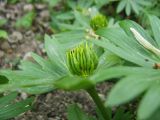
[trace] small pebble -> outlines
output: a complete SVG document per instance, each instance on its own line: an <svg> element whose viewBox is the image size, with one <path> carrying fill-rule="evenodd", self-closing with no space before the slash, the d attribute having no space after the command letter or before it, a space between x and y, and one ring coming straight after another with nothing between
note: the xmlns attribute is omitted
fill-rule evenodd
<svg viewBox="0 0 160 120"><path fill-rule="evenodd" d="M26 11L32 11L34 8L32 4L26 4L28 5L24 5L23 10Z"/></svg>
<svg viewBox="0 0 160 120"><path fill-rule="evenodd" d="M56 119L50 118L47 119L50 120L54 120Z"/></svg>
<svg viewBox="0 0 160 120"><path fill-rule="evenodd" d="M21 33L17 31L14 32L9 36L8 41L11 43L15 43L22 40L23 38L23 37L22 33Z"/></svg>
<svg viewBox="0 0 160 120"><path fill-rule="evenodd" d="M6 41L5 41L1 44L1 48L2 50L6 50L10 49L10 46L8 42Z"/></svg>
<svg viewBox="0 0 160 120"><path fill-rule="evenodd" d="M52 95L53 94L49 93L46 95L46 99L45 102L47 102L51 99Z"/></svg>
<svg viewBox="0 0 160 120"><path fill-rule="evenodd" d="M21 98L24 99L25 99L29 96L24 92L21 93Z"/></svg>
<svg viewBox="0 0 160 120"><path fill-rule="evenodd" d="M44 9L45 7L46 9L46 5L42 4L36 4L35 7L40 10Z"/></svg>
<svg viewBox="0 0 160 120"><path fill-rule="evenodd" d="M37 118L37 120L44 120L42 115L38 115Z"/></svg>
<svg viewBox="0 0 160 120"><path fill-rule="evenodd" d="M0 50L0 58L4 57L4 52Z"/></svg>
<svg viewBox="0 0 160 120"><path fill-rule="evenodd" d="M40 12L40 17L45 20L48 20L50 16L49 11L47 10L42 10L44 11Z"/></svg>

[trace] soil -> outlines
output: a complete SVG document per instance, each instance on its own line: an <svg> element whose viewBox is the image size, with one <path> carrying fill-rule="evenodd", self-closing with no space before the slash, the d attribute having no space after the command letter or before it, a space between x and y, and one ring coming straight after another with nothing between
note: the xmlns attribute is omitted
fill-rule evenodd
<svg viewBox="0 0 160 120"><path fill-rule="evenodd" d="M45 52L43 48L43 36L46 32L50 31L49 22L49 12L46 5L44 4L35 4L34 6L25 2L22 0L22 1L18 3L13 5L5 4L0 4L0 18L8 18L8 23L2 28L7 31L9 36L8 39L0 39L0 67L2 68L6 68L17 69L21 59L22 60L31 59L30 53L33 52L37 53L44 56ZM55 90L55 91L37 96L35 102L35 106L34 104L33 110L27 112L15 118L14 120L66 120L66 109L68 105L72 103L76 103L84 109L87 113L94 114L95 112L95 106L92 101L90 97L83 91L71 92L67 92L59 90ZM37 13L37 17L34 21L32 28L28 30L26 29L17 29L14 27L16 20L20 17L25 13L32 10L32 9L36 9ZM100 96L103 98L106 93L110 88L113 85L110 83L104 83L102 84L97 86L98 91L100 92ZM23 99L27 97L26 93L21 93L21 96ZM36 39L38 34L39 35L43 35L39 38L39 40Z"/></svg>
<svg viewBox="0 0 160 120"><path fill-rule="evenodd" d="M55 90L55 91L45 94L37 96L37 98L35 102L34 109L30 111L29 111L22 115L14 119L17 120L67 120L66 115L67 117L67 106L74 103L78 104L83 110L89 114L95 115L95 105L88 94L84 91L83 90L74 92L68 92L60 90ZM107 84L108 83L104 83L100 85L99 84L98 89L101 91L99 95L102 97L103 100L105 92L106 89L110 89L111 85Z"/></svg>

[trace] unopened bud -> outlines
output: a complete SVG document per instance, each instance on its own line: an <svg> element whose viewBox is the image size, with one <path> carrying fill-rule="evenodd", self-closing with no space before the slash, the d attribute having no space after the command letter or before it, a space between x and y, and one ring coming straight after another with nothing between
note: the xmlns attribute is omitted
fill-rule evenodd
<svg viewBox="0 0 160 120"><path fill-rule="evenodd" d="M103 15L99 14L95 16L91 19L90 23L90 27L91 26L93 30L96 30L100 28L106 27L108 23L106 17Z"/></svg>
<svg viewBox="0 0 160 120"><path fill-rule="evenodd" d="M98 62L98 58L95 51L94 52L93 45L86 43L84 43L71 50L67 52L67 60L70 71L74 74L80 76L87 76L93 73L93 71L97 68Z"/></svg>

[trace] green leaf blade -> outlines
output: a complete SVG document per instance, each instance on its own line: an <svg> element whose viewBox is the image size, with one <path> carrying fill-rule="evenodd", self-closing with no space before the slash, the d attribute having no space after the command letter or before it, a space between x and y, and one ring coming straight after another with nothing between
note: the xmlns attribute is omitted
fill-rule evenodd
<svg viewBox="0 0 160 120"><path fill-rule="evenodd" d="M3 120L9 119L14 117L22 113L23 113L28 110L31 109L31 105L34 99L33 97L29 98L28 98L25 100L19 102L13 103L14 99L17 97L17 93L12 93L8 95L0 98L0 102L2 102L0 106L0 119ZM4 105L5 102L5 107Z"/></svg>
<svg viewBox="0 0 160 120"><path fill-rule="evenodd" d="M158 85L153 85L148 91L143 98L140 104L138 111L138 118L141 119L146 119L150 117L155 111L156 113L156 111L160 106L160 94L159 96L160 90L160 86Z"/></svg>
<svg viewBox="0 0 160 120"><path fill-rule="evenodd" d="M126 5L126 1L124 0L123 0L119 2L117 9L117 13L119 13L124 9Z"/></svg>
<svg viewBox="0 0 160 120"><path fill-rule="evenodd" d="M45 48L47 52L49 58L57 71L60 71L57 73L62 74L63 74L67 72L68 70L66 63L65 53L63 49L60 47L62 47L55 38L52 38L47 35L45 35Z"/></svg>
<svg viewBox="0 0 160 120"><path fill-rule="evenodd" d="M71 105L70 105L67 110L68 111L68 115L67 116L68 120L96 120L94 118L87 115L75 104Z"/></svg>
<svg viewBox="0 0 160 120"><path fill-rule="evenodd" d="M153 34L157 44L158 44L159 49L160 47L160 30L159 25L160 27L160 21L158 17L154 16L149 16L150 24L151 24L151 28L153 32Z"/></svg>
<svg viewBox="0 0 160 120"><path fill-rule="evenodd" d="M122 80L118 83L115 86L111 91L108 97L108 101L105 103L111 106L116 106L127 102L131 100L136 97L142 93L148 88L150 84L149 80L147 80L147 77L143 78L138 76L130 76L132 77L128 77Z"/></svg>

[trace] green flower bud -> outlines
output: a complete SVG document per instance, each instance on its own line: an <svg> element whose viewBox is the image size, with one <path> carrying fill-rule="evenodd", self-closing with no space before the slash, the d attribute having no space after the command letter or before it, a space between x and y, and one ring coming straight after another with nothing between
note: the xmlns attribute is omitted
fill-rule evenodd
<svg viewBox="0 0 160 120"><path fill-rule="evenodd" d="M108 23L106 17L103 15L99 14L95 16L91 19L90 23L90 27L91 26L93 30L96 30L100 28L106 27Z"/></svg>
<svg viewBox="0 0 160 120"><path fill-rule="evenodd" d="M98 58L95 51L94 52L93 45L86 43L84 43L71 50L67 52L67 60L70 71L74 74L80 76L87 76L93 73L93 71L97 68L98 62Z"/></svg>

